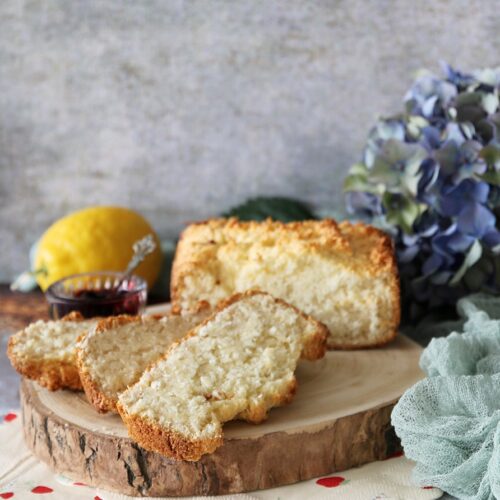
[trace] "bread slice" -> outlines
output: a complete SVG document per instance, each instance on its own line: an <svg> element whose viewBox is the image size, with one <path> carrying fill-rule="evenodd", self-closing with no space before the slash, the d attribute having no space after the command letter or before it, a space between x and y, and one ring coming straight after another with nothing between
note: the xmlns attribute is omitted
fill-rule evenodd
<svg viewBox="0 0 500 500"><path fill-rule="evenodd" d="M175 459L198 461L203 454L210 453L222 444L222 423L237 418L258 424L265 419L270 408L288 403L293 397L297 384L294 373L299 357L314 360L324 356L327 331L325 326L282 301L262 292L248 292L241 295L236 295L220 305L217 312L195 328L185 337L173 345L162 358L145 371L137 383L120 394L117 407L131 437L143 447Z"/></svg>
<svg viewBox="0 0 500 500"><path fill-rule="evenodd" d="M190 315L150 316L122 316L110 317L99 322L96 326L79 344L77 350L77 363L81 381L88 400L99 412L116 411L116 406L118 394L137 381L146 368L166 351L173 342L181 338L191 329L208 316L207 312Z"/></svg>
<svg viewBox="0 0 500 500"><path fill-rule="evenodd" d="M78 312L73 312L60 320L50 321L36 321L10 337L8 343L7 354L13 367L22 375L37 382L41 385L52 391L65 388L76 390L82 389L76 363L76 349L77 339L86 333L96 325L98 319L84 319Z"/></svg>
<svg viewBox="0 0 500 500"><path fill-rule="evenodd" d="M190 310L203 300L213 307L218 301L235 293L251 289L263 290L290 303L325 324L329 330L328 347L340 349L373 347L387 343L396 336L400 318L400 302L398 273L391 239L383 232L367 225L344 222L338 224L333 220L309 221L286 224L269 220L262 222L241 222L232 218L211 220L188 226L183 233L177 249L172 271L171 292L173 307L177 310Z"/></svg>

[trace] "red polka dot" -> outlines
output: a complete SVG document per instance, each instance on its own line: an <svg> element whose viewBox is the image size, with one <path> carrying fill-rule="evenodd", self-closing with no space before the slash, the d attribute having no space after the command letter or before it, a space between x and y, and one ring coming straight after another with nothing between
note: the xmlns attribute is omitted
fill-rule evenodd
<svg viewBox="0 0 500 500"><path fill-rule="evenodd" d="M319 485L330 488L332 487L336 487L338 486L345 481L345 478L338 476L330 476L332 477L327 477L319 479L315 482Z"/></svg>
<svg viewBox="0 0 500 500"><path fill-rule="evenodd" d="M73 485L78 486L88 486L84 483L80 482L74 482Z"/></svg>
<svg viewBox="0 0 500 500"><path fill-rule="evenodd" d="M3 416L5 417L3 418L4 422L9 422L15 420L17 417L18 416L14 413L9 413Z"/></svg>
<svg viewBox="0 0 500 500"><path fill-rule="evenodd" d="M50 488L42 485L39 485L32 489L31 492L37 494L44 494L53 492L53 489Z"/></svg>
<svg viewBox="0 0 500 500"><path fill-rule="evenodd" d="M0 493L0 498L5 499L13 498L14 494L13 492L6 492L4 493Z"/></svg>
<svg viewBox="0 0 500 500"><path fill-rule="evenodd" d="M433 489L435 488L432 486L423 486L422 489L428 490Z"/></svg>
<svg viewBox="0 0 500 500"><path fill-rule="evenodd" d="M94 500L102 500L101 497L97 496L96 497L95 495Z"/></svg>

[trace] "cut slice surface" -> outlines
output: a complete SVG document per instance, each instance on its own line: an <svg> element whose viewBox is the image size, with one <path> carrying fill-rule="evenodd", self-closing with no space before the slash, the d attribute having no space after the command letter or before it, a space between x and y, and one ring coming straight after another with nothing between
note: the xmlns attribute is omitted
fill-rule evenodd
<svg viewBox="0 0 500 500"><path fill-rule="evenodd" d="M84 319L79 313L72 313L61 320L47 321L37 321L29 325L9 338L7 353L13 367L22 375L35 381L50 390L56 390L66 388L77 390L82 389L76 362L76 348L77 340L82 336L87 334L97 323L98 319Z"/></svg>
<svg viewBox="0 0 500 500"><path fill-rule="evenodd" d="M146 368L169 348L173 342L181 338L191 329L208 316L208 312L201 312L185 316L175 315L162 317L150 316L120 316L107 318L99 322L96 326L79 344L77 362L82 384L89 401L99 412L116 411L117 395L137 381Z"/></svg>
<svg viewBox="0 0 500 500"><path fill-rule="evenodd" d="M213 315L195 328L184 338L170 348L166 355L146 370L137 383L119 395L118 409L132 438L145 448L177 459L199 460L203 454L213 452L222 442L222 424L228 420L241 419L256 423L263 421L271 407L283 405L292 399L296 386L294 371L300 357L313 360L324 356L327 331L325 326L282 301L262 292L249 292L231 298Z"/></svg>

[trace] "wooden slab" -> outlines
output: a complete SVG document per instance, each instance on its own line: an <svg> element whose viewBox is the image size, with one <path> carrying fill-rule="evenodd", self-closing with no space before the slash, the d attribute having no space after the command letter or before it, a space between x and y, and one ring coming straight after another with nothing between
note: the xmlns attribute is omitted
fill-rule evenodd
<svg viewBox="0 0 500 500"><path fill-rule="evenodd" d="M316 362L300 362L297 374L299 385L297 395L290 406L271 410L269 419L259 426L241 422L230 422L224 427L225 443L213 455L206 455L198 462L175 461L144 450L127 437L126 429L117 415L98 415L87 402L83 394L68 391L50 392L27 380L22 381L21 394L26 442L36 456L60 473L80 482L130 495L161 496L214 495L264 489L308 479L388 457L401 449L390 423L390 412L401 394L423 376L418 366L421 347L401 335L393 344L381 349L357 351L329 352L323 360Z"/></svg>

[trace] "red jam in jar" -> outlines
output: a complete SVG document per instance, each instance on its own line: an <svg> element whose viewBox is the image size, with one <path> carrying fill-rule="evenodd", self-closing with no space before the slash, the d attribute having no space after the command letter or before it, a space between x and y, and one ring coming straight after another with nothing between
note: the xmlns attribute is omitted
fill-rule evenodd
<svg viewBox="0 0 500 500"><path fill-rule="evenodd" d="M120 282L121 274L112 272L96 272L69 276L52 284L46 291L46 297L49 304L49 311L51 319L59 319L74 311L80 312L82 316L88 318L97 316L101 317L125 314L134 315L141 314L144 310L147 298L147 284L142 278L133 275Z"/></svg>

